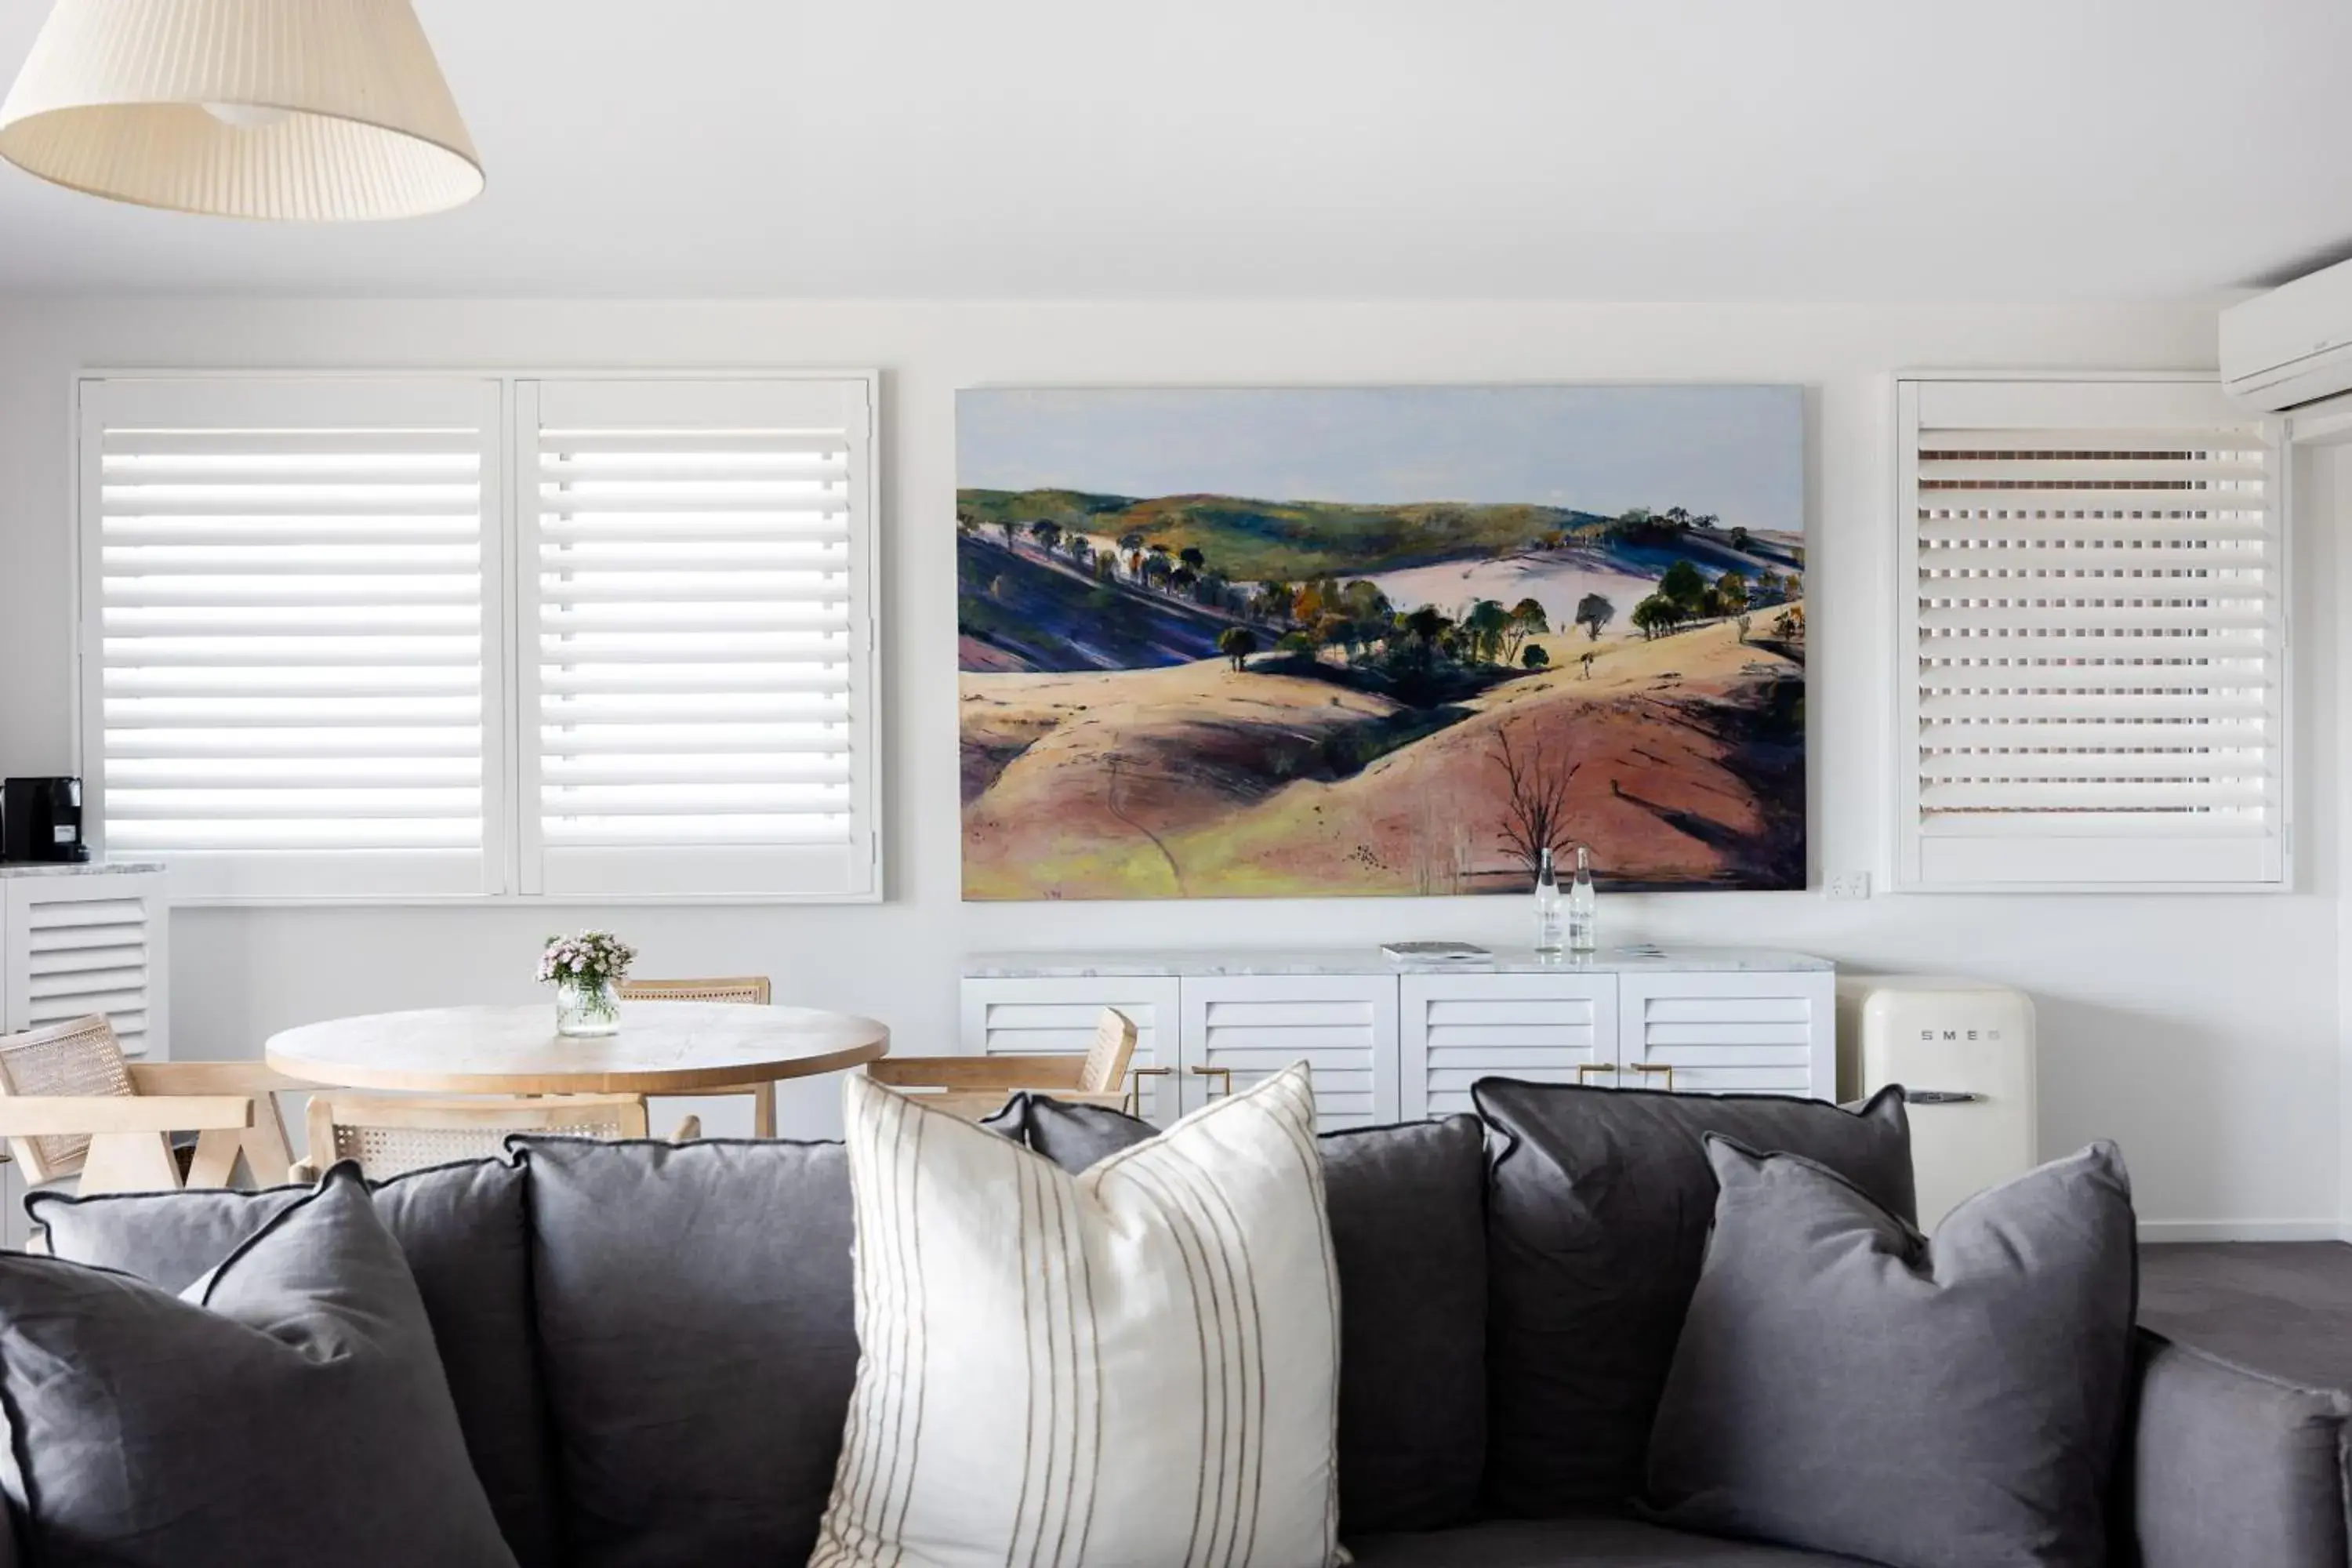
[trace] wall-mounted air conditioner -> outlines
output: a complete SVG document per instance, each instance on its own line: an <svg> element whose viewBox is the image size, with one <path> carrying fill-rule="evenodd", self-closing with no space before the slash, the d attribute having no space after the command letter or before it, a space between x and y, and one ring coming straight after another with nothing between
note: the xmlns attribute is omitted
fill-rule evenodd
<svg viewBox="0 0 2352 1568"><path fill-rule="evenodd" d="M2221 311L2220 321L2220 364L2225 389L2233 399L2265 412L2284 412L2352 388L2352 262L2345 262L2309 275Z"/></svg>

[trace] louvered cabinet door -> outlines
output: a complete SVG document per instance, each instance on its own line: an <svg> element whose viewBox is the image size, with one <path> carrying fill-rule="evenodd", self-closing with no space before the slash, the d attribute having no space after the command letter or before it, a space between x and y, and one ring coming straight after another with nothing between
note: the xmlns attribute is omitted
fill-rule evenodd
<svg viewBox="0 0 2352 1568"><path fill-rule="evenodd" d="M168 1055L167 1019L168 972L167 929L161 873L92 874L17 877L0 881L6 898L5 1014L8 1029L20 1030L99 1013L109 1016L127 1054L159 1059Z"/></svg>
<svg viewBox="0 0 2352 1568"><path fill-rule="evenodd" d="M1617 977L1612 974L1406 974L1400 981L1400 1110L1404 1120L1473 1112L1471 1087L1483 1077L1504 1077L1536 1082L1612 1084L1617 1048Z"/></svg>
<svg viewBox="0 0 2352 1568"><path fill-rule="evenodd" d="M1181 1079L1183 1107L1189 1111L1302 1059L1312 1066L1319 1126L1324 1131L1377 1125L1400 1120L1397 1085L1398 981L1393 975L1189 976L1181 984Z"/></svg>
<svg viewBox="0 0 2352 1568"><path fill-rule="evenodd" d="M1691 1092L1790 1094L1834 1099L1834 976L1830 971L1808 972L1623 973L1620 978L1620 1086Z"/></svg>
<svg viewBox="0 0 2352 1568"><path fill-rule="evenodd" d="M1164 977L1089 977L1086 978L966 978L961 986L961 1047L964 1053L982 1055L1084 1055L1091 1046L1100 1011L1108 1006L1132 1019L1139 1033L1134 1068L1173 1066L1173 1037L1179 1009L1179 983ZM1146 1076L1139 1080L1144 1119L1161 1123L1173 1119L1176 1100L1164 1078Z"/></svg>

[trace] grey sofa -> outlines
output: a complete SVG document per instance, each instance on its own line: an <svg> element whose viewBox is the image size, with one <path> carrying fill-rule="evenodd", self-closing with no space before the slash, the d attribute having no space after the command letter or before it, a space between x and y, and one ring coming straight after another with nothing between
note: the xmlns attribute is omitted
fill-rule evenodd
<svg viewBox="0 0 2352 1568"><path fill-rule="evenodd" d="M377 1209L408 1257L436 1334L471 1459L522 1568L694 1568L803 1563L825 1504L856 1357L851 1300L851 1203L839 1145L743 1142L594 1143L524 1138L512 1162L477 1162L415 1173L376 1187ZM1484 1130L1460 1119L1326 1138L1325 1161L1345 1306L1340 1431L1342 1535L1365 1568L1793 1568L1843 1559L1668 1531L1621 1508L1501 1519L1480 1480L1496 1460L1485 1418L1487 1385L1517 1370L1489 1362ZM2115 1506L2116 1561L2162 1568L2343 1568L2347 1562L2345 1400L2278 1383L2147 1335L2141 1345L2137 1415ZM126 1269L173 1289L186 1286L299 1193L33 1197L29 1209L58 1256Z"/></svg>

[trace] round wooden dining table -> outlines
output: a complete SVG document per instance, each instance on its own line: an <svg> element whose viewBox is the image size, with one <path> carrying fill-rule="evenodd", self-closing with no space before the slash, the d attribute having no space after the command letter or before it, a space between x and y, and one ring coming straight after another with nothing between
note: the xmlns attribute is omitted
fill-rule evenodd
<svg viewBox="0 0 2352 1568"><path fill-rule="evenodd" d="M475 1094L628 1093L667 1095L758 1092L755 1121L763 1133L772 1129L774 1082L860 1067L887 1054L890 1030L871 1017L793 1006L650 1000L621 1002L618 1032L596 1037L557 1035L552 1004L449 1007L361 1016L310 1024L277 1033L266 1041L265 1060L275 1070L312 1083L361 1089Z"/></svg>

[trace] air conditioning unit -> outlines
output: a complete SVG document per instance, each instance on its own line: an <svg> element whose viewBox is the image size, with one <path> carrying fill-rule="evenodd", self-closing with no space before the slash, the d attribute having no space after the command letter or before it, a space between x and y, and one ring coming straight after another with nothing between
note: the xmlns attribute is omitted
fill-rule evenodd
<svg viewBox="0 0 2352 1568"><path fill-rule="evenodd" d="M2264 412L2280 413L2352 389L2352 262L2344 262L2309 275L2221 311L2219 353L2223 386L2233 399Z"/></svg>

